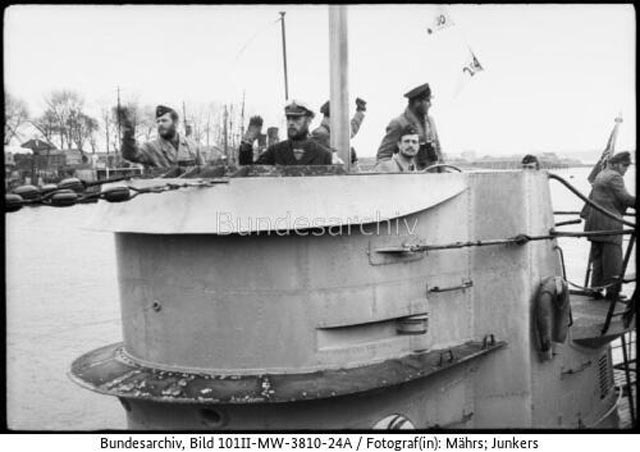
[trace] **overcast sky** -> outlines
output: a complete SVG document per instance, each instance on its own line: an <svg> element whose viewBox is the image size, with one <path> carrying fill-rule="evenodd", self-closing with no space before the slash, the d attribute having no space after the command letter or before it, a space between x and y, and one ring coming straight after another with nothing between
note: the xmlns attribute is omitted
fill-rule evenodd
<svg viewBox="0 0 640 452"><path fill-rule="evenodd" d="M497 155L529 152L603 149L617 112L621 111L624 119L618 139L618 149L635 149L635 14L632 5L451 5L446 8L455 25L432 34L426 33L440 7L434 5L349 5L349 91L352 101L357 95L368 101L368 116L353 143L360 155L374 156L388 122L403 111L406 101L401 94L421 83L430 82L434 95L433 114L445 152L454 153L469 150ZM279 11L286 11L287 48L290 97L303 99L316 109L329 97L328 6L263 5L237 6L72 6L13 6L5 10L4 47L5 90L27 101L34 115L43 112L43 97L53 89L70 88L83 93L95 113L100 103L115 103L116 85L121 87L123 100L136 97L141 103L180 105L211 101L240 103L246 91L246 115L262 114L266 125L281 125L284 89ZM456 96L470 47L485 70L470 78Z"/></svg>

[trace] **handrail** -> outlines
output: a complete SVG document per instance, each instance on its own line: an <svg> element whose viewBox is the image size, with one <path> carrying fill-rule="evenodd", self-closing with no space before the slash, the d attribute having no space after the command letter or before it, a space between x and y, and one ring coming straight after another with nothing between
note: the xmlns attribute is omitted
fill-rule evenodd
<svg viewBox="0 0 640 452"><path fill-rule="evenodd" d="M556 215L578 215L582 212L576 211L554 211L553 214ZM631 217L635 217L636 215L636 213L634 212L632 213L626 213L622 216Z"/></svg>
<svg viewBox="0 0 640 452"><path fill-rule="evenodd" d="M593 423L588 425L583 424L583 428L595 428L615 410L617 409L620 402L622 398L623 390L624 389L620 386L617 385L614 387L618 389L618 395L616 400L608 410Z"/></svg>
<svg viewBox="0 0 640 452"><path fill-rule="evenodd" d="M563 178L553 173L549 173L548 176L550 179L554 179L558 181L564 185L572 192L586 203L591 207L602 213L608 217L624 225L629 226L635 228L637 224L626 221L615 214L607 210L598 204L594 202L587 197L581 193L572 185Z"/></svg>
<svg viewBox="0 0 640 452"><path fill-rule="evenodd" d="M457 166L450 164L443 163L441 164L435 164L428 167L420 171L421 172L423 173L430 172L434 169L446 168L450 168L458 172L463 172L463 170Z"/></svg>

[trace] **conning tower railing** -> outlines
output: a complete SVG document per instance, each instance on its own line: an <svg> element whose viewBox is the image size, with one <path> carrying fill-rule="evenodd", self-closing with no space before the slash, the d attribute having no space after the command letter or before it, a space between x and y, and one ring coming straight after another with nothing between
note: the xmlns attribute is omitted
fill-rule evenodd
<svg viewBox="0 0 640 452"><path fill-rule="evenodd" d="M605 231L593 231L598 235L631 234L625 252L621 272L615 280L605 285L597 287L589 287L589 282L591 275L592 260L590 255L587 264L584 285L580 286L567 280L569 284L578 289L573 293L592 295L597 291L617 285L627 284L636 281L635 274L629 277L624 277L632 254L636 239L635 230L636 224L627 220L605 209L581 193L572 185L562 177L550 173L549 178L558 181L592 208L621 224L633 228L614 231L610 231L606 234L599 234ZM624 371L626 383L626 394L628 399L631 422L634 427L636 423L633 386L637 394L637 375L636 358L630 356L631 347L627 347L626 332L620 336L623 357L623 361L616 366ZM613 317L622 316L623 328L629 328L633 319L638 310L638 299L636 286L630 299L626 301L625 310L615 313L617 303L623 301L618 297L612 297L600 335L605 335L609 329ZM581 223L581 218L557 223L555 227ZM581 212L567 211L555 211L554 215L579 215ZM592 233L582 232L574 235L586 237L596 235ZM631 374L632 370L636 375L636 380L632 381ZM635 217L635 214L625 214L626 217ZM629 345L631 345L632 335L628 333L630 338Z"/></svg>

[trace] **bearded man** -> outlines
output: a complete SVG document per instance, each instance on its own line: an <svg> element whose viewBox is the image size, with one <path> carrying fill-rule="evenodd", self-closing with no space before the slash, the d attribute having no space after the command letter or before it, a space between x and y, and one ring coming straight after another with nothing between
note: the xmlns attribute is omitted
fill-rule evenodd
<svg viewBox="0 0 640 452"><path fill-rule="evenodd" d="M156 109L156 122L158 135L156 139L137 145L135 138L135 127L128 108L122 108L118 111L123 128L123 135L121 151L124 159L150 167L163 168L169 168L174 166L189 167L203 164L199 146L189 138L178 133L177 128L179 121L178 113L170 107L158 105Z"/></svg>
<svg viewBox="0 0 640 452"><path fill-rule="evenodd" d="M269 146L254 162L253 150L252 146L254 141L260 136L262 125L262 120L259 116L251 118L248 129L243 138L239 151L239 161L240 165L258 164L265 165L332 165L332 151L311 138L309 134L309 129L314 113L304 102L292 100L285 108L285 112L287 123L287 131L288 139Z"/></svg>

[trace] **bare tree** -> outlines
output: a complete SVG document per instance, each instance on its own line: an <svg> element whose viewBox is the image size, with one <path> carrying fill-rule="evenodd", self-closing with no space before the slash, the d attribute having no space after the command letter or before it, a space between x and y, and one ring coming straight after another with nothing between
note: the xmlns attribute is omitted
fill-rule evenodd
<svg viewBox="0 0 640 452"><path fill-rule="evenodd" d="M94 133L89 137L89 144L91 148L92 153L95 153L97 150L97 135L98 134Z"/></svg>
<svg viewBox="0 0 640 452"><path fill-rule="evenodd" d="M101 113L102 129L105 135L105 146L107 153L113 145L115 150L117 148L117 142L116 144L117 137L116 122L114 118L114 114L113 109L106 106L101 107Z"/></svg>
<svg viewBox="0 0 640 452"><path fill-rule="evenodd" d="M60 148L64 150L65 144L69 147L74 146L84 154L84 146L87 141L91 141L92 137L97 131L99 127L98 121L84 112L84 97L75 91L63 89L53 91L50 95L45 98L46 109L42 116L35 122L36 125L46 138L50 141L56 134L59 138Z"/></svg>
<svg viewBox="0 0 640 452"><path fill-rule="evenodd" d="M82 111L84 104L84 99L77 93L67 89L53 91L50 95L45 98L45 104L48 106L44 113L48 115L54 120L57 127L56 131L59 137L60 143L60 148L64 149L65 143L70 147L73 141L71 135L72 133L69 126L72 117Z"/></svg>
<svg viewBox="0 0 640 452"><path fill-rule="evenodd" d="M52 142L53 138L55 134L59 134L59 126L56 118L51 111L47 110L39 117L29 122L39 130L47 141Z"/></svg>
<svg viewBox="0 0 640 452"><path fill-rule="evenodd" d="M84 153L84 146L85 142L95 135L99 127L97 120L80 111L72 111L69 117L67 125L69 138L71 143L75 144L78 150Z"/></svg>
<svg viewBox="0 0 640 452"><path fill-rule="evenodd" d="M192 127L192 133L191 138L199 144L207 145L207 146L215 144L218 140L215 136L215 131L217 119L220 116L223 109L222 105L216 102L210 102L208 103L190 104L187 113L187 121Z"/></svg>
<svg viewBox="0 0 640 452"><path fill-rule="evenodd" d="M139 106L137 110L136 121L137 126L136 129L136 138L140 140L148 141L152 139L157 129L155 117L155 108L150 105L145 105L143 106Z"/></svg>
<svg viewBox="0 0 640 452"><path fill-rule="evenodd" d="M20 138L19 133L19 128L28 121L29 117L28 108L26 102L11 95L5 91L5 114L4 137L4 144L8 145L13 137Z"/></svg>

